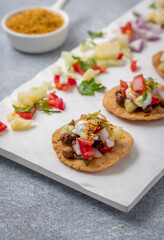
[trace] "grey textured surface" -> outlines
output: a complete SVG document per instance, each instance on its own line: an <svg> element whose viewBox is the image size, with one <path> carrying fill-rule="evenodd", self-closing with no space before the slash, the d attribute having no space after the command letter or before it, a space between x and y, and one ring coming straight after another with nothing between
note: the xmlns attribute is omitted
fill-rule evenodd
<svg viewBox="0 0 164 240"><path fill-rule="evenodd" d="M164 216L163 212L164 206L164 178L159 181L134 208L130 213L122 213L102 203L61 184L57 182L19 165L5 158L0 156L0 240L39 239L59 239L66 240L87 239L104 240L109 239L113 240L125 239L129 240L148 239L153 239L160 240L164 239ZM135 0L118 0L114 1L110 0L72 0L65 8L71 18L71 24L68 38L65 44L57 50L50 53L39 55L31 55L23 54L12 49L0 28L0 51L1 55L0 62L0 71L1 75L0 82L0 100L11 93L17 87L30 79L37 73L44 68L55 61L60 55L61 49L69 50L75 47L79 42L87 37L86 30L98 30L105 26L125 12L131 7L139 1ZM12 9L28 5L49 5L53 4L53 0L42 1L40 0L28 0L28 3L20 0L13 0L12 3L8 1L0 1L0 17ZM125 224L123 228L119 228L123 224ZM30 224L29 228L26 224Z"/></svg>

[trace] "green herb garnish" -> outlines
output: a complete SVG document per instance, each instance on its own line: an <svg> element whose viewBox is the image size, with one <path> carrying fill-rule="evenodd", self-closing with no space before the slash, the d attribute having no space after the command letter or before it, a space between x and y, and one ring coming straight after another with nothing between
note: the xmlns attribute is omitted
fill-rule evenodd
<svg viewBox="0 0 164 240"><path fill-rule="evenodd" d="M100 125L104 127L106 126L106 123L105 122L101 122Z"/></svg>
<svg viewBox="0 0 164 240"><path fill-rule="evenodd" d="M30 106L24 107L18 107L14 105L13 104L13 108L18 112L32 112L32 108Z"/></svg>
<svg viewBox="0 0 164 240"><path fill-rule="evenodd" d="M91 39L94 39L99 37L103 37L104 35L104 33L102 32L95 32L89 31L87 32Z"/></svg>
<svg viewBox="0 0 164 240"><path fill-rule="evenodd" d="M84 161L86 166L88 166L90 164L90 160L86 159L83 159L83 161Z"/></svg>
<svg viewBox="0 0 164 240"><path fill-rule="evenodd" d="M136 18L137 17L142 16L140 14L134 11L133 14Z"/></svg>
<svg viewBox="0 0 164 240"><path fill-rule="evenodd" d="M149 5L149 8L151 8L155 9L156 7L156 5L154 1L153 3Z"/></svg>
<svg viewBox="0 0 164 240"><path fill-rule="evenodd" d="M97 64L94 58L89 58L85 61L83 61L80 57L74 56L73 55L73 59L78 60L76 61L80 64L80 68L85 72L90 68L95 67L93 66L97 66Z"/></svg>
<svg viewBox="0 0 164 240"><path fill-rule="evenodd" d="M47 111L53 108L53 107L48 104L46 100L42 100L34 104L34 107L41 111Z"/></svg>
<svg viewBox="0 0 164 240"><path fill-rule="evenodd" d="M102 87L104 90L104 92L106 88L104 86L103 87L101 83L96 83L94 78L92 78L91 81L87 82L89 81L82 81L78 88L79 93L83 95L94 95L94 92L97 91L99 91Z"/></svg>
<svg viewBox="0 0 164 240"><path fill-rule="evenodd" d="M146 100L148 95L147 92L145 92L141 100L139 101L142 103Z"/></svg>

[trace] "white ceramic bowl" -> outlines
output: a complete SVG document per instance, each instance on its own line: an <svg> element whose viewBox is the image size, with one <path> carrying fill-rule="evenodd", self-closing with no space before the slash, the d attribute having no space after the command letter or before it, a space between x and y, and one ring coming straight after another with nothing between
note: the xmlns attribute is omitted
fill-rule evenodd
<svg viewBox="0 0 164 240"><path fill-rule="evenodd" d="M63 11L62 10L51 7L43 6L39 6L39 8L43 8L47 10L52 12L61 14L64 20L64 25L60 28L56 30L49 33L43 34L38 34L34 35L30 34L24 34L15 32L10 29L6 26L6 20L13 15L19 13L28 9L32 9L37 8L37 6L33 7L26 7L19 9L13 11L4 16L1 23L2 27L6 34L12 46L18 50L23 52L30 53L42 53L50 51L55 49L62 45L66 39L68 31L69 23L69 16Z"/></svg>

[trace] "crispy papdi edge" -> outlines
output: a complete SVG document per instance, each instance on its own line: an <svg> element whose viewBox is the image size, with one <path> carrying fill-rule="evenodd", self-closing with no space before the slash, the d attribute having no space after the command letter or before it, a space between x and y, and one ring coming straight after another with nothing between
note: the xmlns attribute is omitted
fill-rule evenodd
<svg viewBox="0 0 164 240"><path fill-rule="evenodd" d="M164 108L158 105L159 106L154 107L151 113L137 112L129 113L126 111L124 106L120 106L116 101L116 96L115 94L118 89L120 89L120 86L117 86L113 88L105 93L103 100L103 106L109 111L115 115L119 117L131 120L155 120L159 119L164 118ZM158 83L158 87L163 90L164 90L164 86Z"/></svg>
<svg viewBox="0 0 164 240"><path fill-rule="evenodd" d="M164 52L164 51L161 51L157 53L152 57L152 63L157 73L163 77L164 79L164 72L159 70L160 60L161 56Z"/></svg>
<svg viewBox="0 0 164 240"><path fill-rule="evenodd" d="M102 170L111 166L117 162L123 157L128 154L133 145L134 140L130 134L122 130L121 135L122 133L122 135L121 139L117 142L115 143L114 150L111 152L104 153L102 157L93 159L88 166L86 166L84 161L79 159L69 159L65 158L62 154L62 151L64 147L68 146L68 145L63 143L59 140L60 138L60 133L62 128L60 128L55 131L52 136L52 141L53 147L60 161L67 165L68 166L73 168L77 170L88 172L94 172Z"/></svg>

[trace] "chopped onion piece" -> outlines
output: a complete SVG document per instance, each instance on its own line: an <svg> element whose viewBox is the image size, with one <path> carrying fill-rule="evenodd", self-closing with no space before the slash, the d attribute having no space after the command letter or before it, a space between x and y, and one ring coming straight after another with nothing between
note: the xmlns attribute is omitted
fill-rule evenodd
<svg viewBox="0 0 164 240"><path fill-rule="evenodd" d="M76 144L74 145L73 146L74 149L76 154L79 155L81 155L81 152L78 141L76 139Z"/></svg>
<svg viewBox="0 0 164 240"><path fill-rule="evenodd" d="M100 151L98 150L99 149L93 148L94 153L93 158L97 158L102 157L102 155Z"/></svg>
<svg viewBox="0 0 164 240"><path fill-rule="evenodd" d="M133 41L128 45L130 45L130 49L135 52L141 52L143 50L144 46L144 40L140 38L141 39L138 39L134 41Z"/></svg>

